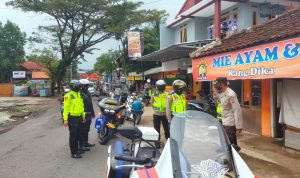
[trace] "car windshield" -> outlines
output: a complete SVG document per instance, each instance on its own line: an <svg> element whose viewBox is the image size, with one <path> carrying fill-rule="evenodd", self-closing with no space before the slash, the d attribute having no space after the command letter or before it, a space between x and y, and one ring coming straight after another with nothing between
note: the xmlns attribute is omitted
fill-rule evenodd
<svg viewBox="0 0 300 178"><path fill-rule="evenodd" d="M198 111L188 111L181 115L175 116L172 121L171 128L171 138L177 141L179 147L179 151L180 165L182 173L182 177L192 178L213 177L219 177L214 175L220 175L220 177L224 176L228 171L231 163L229 157L227 144L223 130L217 119L212 116L202 112Z"/></svg>
<svg viewBox="0 0 300 178"><path fill-rule="evenodd" d="M94 87L93 83L90 83L88 86L89 88Z"/></svg>

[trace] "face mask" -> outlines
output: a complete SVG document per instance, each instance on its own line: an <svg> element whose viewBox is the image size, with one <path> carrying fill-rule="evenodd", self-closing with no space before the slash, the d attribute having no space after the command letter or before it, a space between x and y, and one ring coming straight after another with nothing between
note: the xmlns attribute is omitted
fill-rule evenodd
<svg viewBox="0 0 300 178"><path fill-rule="evenodd" d="M220 92L221 94L222 90L221 86L217 86L215 87L218 91L219 94Z"/></svg>
<svg viewBox="0 0 300 178"><path fill-rule="evenodd" d="M81 89L79 87L75 87L74 86L73 91L77 92Z"/></svg>
<svg viewBox="0 0 300 178"><path fill-rule="evenodd" d="M184 92L183 91L182 89L178 89L175 93L179 95L180 95Z"/></svg>

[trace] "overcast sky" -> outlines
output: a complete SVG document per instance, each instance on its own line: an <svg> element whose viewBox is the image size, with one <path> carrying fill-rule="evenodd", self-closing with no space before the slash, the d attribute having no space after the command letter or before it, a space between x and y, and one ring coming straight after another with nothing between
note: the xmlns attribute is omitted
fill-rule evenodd
<svg viewBox="0 0 300 178"><path fill-rule="evenodd" d="M40 25L42 25L49 21L49 17L45 15L40 14L28 13L21 12L20 10L15 10L10 7L5 6L5 2L10 0L0 0L0 22L4 23L9 20L15 23L20 27L21 31L25 32L29 37L34 31L38 31L37 28ZM168 22L172 21L175 17L178 12L185 1L186 0L130 0L133 1L140 1L144 2L143 9L152 9L165 10L169 13L169 17ZM104 53L110 49L119 49L119 43L114 40L107 40L95 46L101 50L95 51L93 55L86 56L87 62L83 62L79 67L83 69L93 69L93 65L98 57L103 53ZM30 54L30 50L28 45L25 46L26 55Z"/></svg>

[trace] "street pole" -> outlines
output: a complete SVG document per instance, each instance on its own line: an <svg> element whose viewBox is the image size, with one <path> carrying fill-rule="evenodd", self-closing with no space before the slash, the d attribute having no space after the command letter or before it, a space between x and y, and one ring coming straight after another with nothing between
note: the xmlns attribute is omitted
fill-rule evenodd
<svg viewBox="0 0 300 178"><path fill-rule="evenodd" d="M111 82L112 84L113 76L112 77L113 70L113 61L111 64Z"/></svg>

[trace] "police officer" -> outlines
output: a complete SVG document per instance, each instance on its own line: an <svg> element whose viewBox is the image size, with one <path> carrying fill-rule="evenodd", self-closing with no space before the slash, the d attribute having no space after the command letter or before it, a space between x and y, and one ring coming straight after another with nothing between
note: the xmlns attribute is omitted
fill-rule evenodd
<svg viewBox="0 0 300 178"><path fill-rule="evenodd" d="M162 124L164 129L165 137L167 140L170 136L169 127L168 121L166 115L166 108L167 98L169 94L165 89L166 84L164 80L158 80L156 83L156 89L157 89L153 94L151 98L151 101L154 112L153 117L153 124L155 129L159 134L159 141L160 139L160 126L162 122ZM159 150L160 147L160 144L156 144L156 146Z"/></svg>
<svg viewBox="0 0 300 178"><path fill-rule="evenodd" d="M84 123L82 123L83 131L82 137L83 141L83 146L82 144L81 149L84 147L92 147L96 145L88 142L88 135L90 130L90 126L92 122L92 118L95 118L95 113L93 108L92 97L88 90L89 85L93 83L86 79L82 79L80 80L79 80L82 86L81 89L81 95L83 99L84 105L84 109L86 116L86 122Z"/></svg>
<svg viewBox="0 0 300 178"><path fill-rule="evenodd" d="M71 154L72 159L73 158L81 158L81 154L84 153L78 149L79 144L80 140L80 136L82 131L82 128L81 123L85 123L86 122L83 101L80 92L79 93L81 83L77 80L73 81L71 81L70 86L71 91L64 96L64 114L63 112L64 125L69 127L69 142Z"/></svg>
<svg viewBox="0 0 300 178"><path fill-rule="evenodd" d="M182 92L184 92L186 88L186 84L184 81L180 80L175 80L172 85L174 92L170 95L168 96L167 107L167 118L169 122L170 122L173 116L179 113L182 113L186 111L186 103L187 105L185 94Z"/></svg>
<svg viewBox="0 0 300 178"><path fill-rule="evenodd" d="M236 144L237 146L237 142L236 133L241 133L242 131L242 115L241 108L238 101L236 93L228 86L227 78L225 77L218 77L216 80L216 89L218 90L219 96L218 96L221 103L222 109L222 123L225 130L229 139L231 144Z"/></svg>

